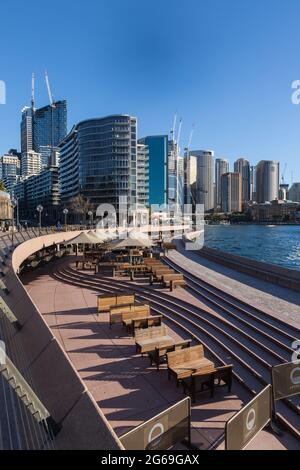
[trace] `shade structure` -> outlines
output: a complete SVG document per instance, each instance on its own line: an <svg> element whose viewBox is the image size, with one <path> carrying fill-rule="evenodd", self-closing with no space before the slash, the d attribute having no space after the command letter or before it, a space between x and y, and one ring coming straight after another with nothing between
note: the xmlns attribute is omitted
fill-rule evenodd
<svg viewBox="0 0 300 470"><path fill-rule="evenodd" d="M98 233L91 230L87 234L93 241L94 239L94 243L102 243L107 240L104 234L98 232Z"/></svg>
<svg viewBox="0 0 300 470"><path fill-rule="evenodd" d="M68 240L68 244L92 244L99 243L99 240L97 243L96 238L91 235L85 232L81 232L79 235L69 241Z"/></svg>
<svg viewBox="0 0 300 470"><path fill-rule="evenodd" d="M128 236L130 237L128 237L124 239L118 240L112 243L111 244L110 249L115 250L125 248L135 248L133 247L142 248L148 248L152 246L154 246L153 245L152 241L148 238L144 237L139 238L135 238Z"/></svg>

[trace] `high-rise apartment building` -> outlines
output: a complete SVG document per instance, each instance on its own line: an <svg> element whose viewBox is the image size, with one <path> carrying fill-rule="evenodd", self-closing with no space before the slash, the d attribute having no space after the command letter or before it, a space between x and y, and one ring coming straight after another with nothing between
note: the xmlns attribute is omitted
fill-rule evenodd
<svg viewBox="0 0 300 470"><path fill-rule="evenodd" d="M61 199L63 205L67 205L71 198L80 194L87 198L96 207L100 204L105 203L113 205L118 214L120 198L122 203L133 206L137 203L137 161L136 118L128 115L114 115L106 117L86 120L76 124L60 145L60 161L59 168Z"/></svg>
<svg viewBox="0 0 300 470"><path fill-rule="evenodd" d="M251 199L250 194L250 165L249 161L243 158L240 158L234 162L234 172L241 174L242 182L242 204L245 205Z"/></svg>
<svg viewBox="0 0 300 470"><path fill-rule="evenodd" d="M221 179L222 175L229 172L229 161L226 159L223 159L219 158L215 160L215 201L214 205L216 210L220 210L221 208Z"/></svg>
<svg viewBox="0 0 300 470"><path fill-rule="evenodd" d="M34 151L33 150L22 153L21 160L21 173L23 177L27 177L33 175L37 175L41 170L42 169L41 164L41 155Z"/></svg>
<svg viewBox="0 0 300 470"><path fill-rule="evenodd" d="M274 200L278 198L279 184L279 162L271 160L270 161L262 160L257 164L256 169L256 202L261 203Z"/></svg>
<svg viewBox="0 0 300 470"><path fill-rule="evenodd" d="M138 143L137 146L137 204L142 205L148 207L149 203L149 150L147 145L142 144Z"/></svg>
<svg viewBox="0 0 300 470"><path fill-rule="evenodd" d="M186 151L185 155L184 164L185 181L184 182L184 202L187 204L196 204L196 191L197 169L197 157Z"/></svg>
<svg viewBox="0 0 300 470"><path fill-rule="evenodd" d="M256 166L251 166L250 169L250 200L255 202L256 200Z"/></svg>
<svg viewBox="0 0 300 470"><path fill-rule="evenodd" d="M221 208L222 212L230 213L231 212L242 212L242 177L240 173L232 172L221 175Z"/></svg>
<svg viewBox="0 0 300 470"><path fill-rule="evenodd" d="M0 156L0 179L4 182L6 190L11 194L12 194L13 187L16 183L20 175L20 160L18 156L10 153Z"/></svg>
<svg viewBox="0 0 300 470"><path fill-rule="evenodd" d="M288 198L290 201L299 202L300 202L300 182L296 182L292 184L288 191Z"/></svg>
<svg viewBox="0 0 300 470"><path fill-rule="evenodd" d="M35 175L32 175L26 178L22 178L14 187L14 196L18 198L20 218L33 220L37 218L37 206L42 204L43 210L42 218L44 222L47 223L55 224L61 216L60 207L60 199L59 188L58 171L58 167L48 167L47 169L42 171Z"/></svg>
<svg viewBox="0 0 300 470"><path fill-rule="evenodd" d="M177 163L177 171L176 180L177 178L176 192L177 196L176 201L179 206L179 207L183 209L184 203L184 157L178 155L176 165Z"/></svg>
<svg viewBox="0 0 300 470"><path fill-rule="evenodd" d="M149 136L139 139L139 144L143 144L147 146L149 155L149 205L162 205L167 203L168 172L168 135L152 135L154 136Z"/></svg>
<svg viewBox="0 0 300 470"><path fill-rule="evenodd" d="M197 171L196 194L196 202L199 204L203 204L205 212L214 210L214 152L210 150L191 150L191 154L197 157Z"/></svg>

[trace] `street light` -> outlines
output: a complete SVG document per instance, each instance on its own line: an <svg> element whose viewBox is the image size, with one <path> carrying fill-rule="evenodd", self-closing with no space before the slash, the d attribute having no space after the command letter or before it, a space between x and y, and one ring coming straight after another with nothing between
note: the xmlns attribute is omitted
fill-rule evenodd
<svg viewBox="0 0 300 470"><path fill-rule="evenodd" d="M12 215L12 248L14 245L14 230L15 226L14 221L14 210L18 203L17 199L13 198L11 201L12 211L13 212Z"/></svg>
<svg viewBox="0 0 300 470"><path fill-rule="evenodd" d="M69 212L67 208L66 207L63 211L64 217L65 231L67 231L67 216L68 212Z"/></svg>
<svg viewBox="0 0 300 470"><path fill-rule="evenodd" d="M88 215L90 219L90 224L92 227L93 223L93 213L90 209L90 211L88 211Z"/></svg>
<svg viewBox="0 0 300 470"><path fill-rule="evenodd" d="M41 234L41 215L43 210L43 206L42 205L38 205L36 209L38 211L39 215L39 230Z"/></svg>

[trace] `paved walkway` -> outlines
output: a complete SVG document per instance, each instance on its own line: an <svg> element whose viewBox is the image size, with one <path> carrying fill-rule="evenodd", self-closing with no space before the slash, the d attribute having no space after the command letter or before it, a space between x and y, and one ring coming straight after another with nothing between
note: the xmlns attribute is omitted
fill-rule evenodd
<svg viewBox="0 0 300 470"><path fill-rule="evenodd" d="M161 411L184 397L181 387L177 388L174 381L168 382L166 370L157 371L154 367L150 368L148 358L136 355L133 339L125 334L123 329L117 325L109 330L107 314L96 315L96 293L91 290L63 283L53 278L52 272L70 261L65 259L37 269L33 272L22 275L22 279L31 297L78 372L118 435L120 435ZM242 393L240 385L234 382L233 392L228 396L222 391L217 391L214 399L204 398L192 408L192 442L203 449L207 449L223 435L225 423L242 405ZM300 448L300 443L286 435L280 442L272 435L263 431L249 448L277 449L292 448ZM170 330L170 334L179 337L175 332ZM224 448L222 442L218 448Z"/></svg>
<svg viewBox="0 0 300 470"><path fill-rule="evenodd" d="M178 250L171 250L168 255L169 259L181 266L192 274L233 295L256 307L257 307L295 327L300 329L300 294L295 291L278 286L256 278L233 270L224 266L201 257L199 253L195 251L186 251L181 241L176 240Z"/></svg>

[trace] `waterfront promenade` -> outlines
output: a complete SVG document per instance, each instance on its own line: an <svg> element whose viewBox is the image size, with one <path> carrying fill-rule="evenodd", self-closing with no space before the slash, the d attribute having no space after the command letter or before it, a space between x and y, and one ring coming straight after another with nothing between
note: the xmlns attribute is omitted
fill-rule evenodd
<svg viewBox="0 0 300 470"><path fill-rule="evenodd" d="M87 281L69 281L66 272L72 260L72 256L20 276L29 294L80 376L116 432L120 436L128 429L135 426L183 397L182 388L176 388L174 382L168 382L166 370L159 372L149 366L149 360L136 355L132 338L128 337L120 327L115 326L110 330L108 326L108 314L96 316L96 289L88 286ZM213 400L205 397L192 407L192 441L201 448L207 449L214 445L221 449L224 448L223 435L225 423L241 406L249 400L249 396L238 382L234 380L234 385L231 395L217 394ZM287 433L280 440L264 430L252 444L250 448L270 449L299 448L300 443ZM164 292L172 299L178 299L199 307L209 309L201 300L196 298L184 289L177 289L174 293ZM78 272L86 279L97 280L96 276L88 272ZM180 329L172 327L172 335L185 337ZM122 285L124 278L116 278L114 281ZM136 282L136 288L143 288L143 284ZM169 257L176 253L171 251Z"/></svg>
<svg viewBox="0 0 300 470"><path fill-rule="evenodd" d="M300 293L273 284L243 273L234 270L225 266L209 260L201 256L201 252L189 250L185 250L181 240L174 240L177 246L177 250L171 250L168 254L169 259L200 279L204 280L212 285L217 287L239 299L240 299L293 326L300 329Z"/></svg>

